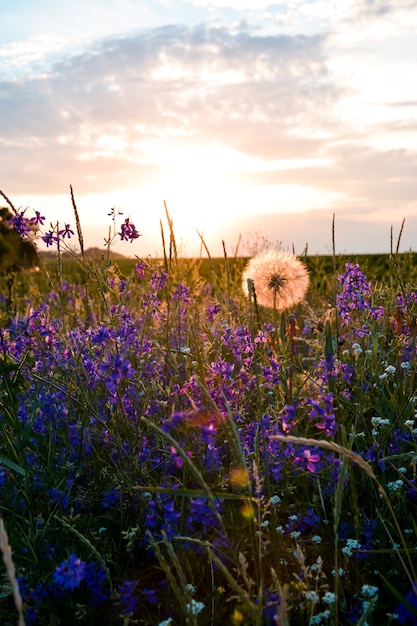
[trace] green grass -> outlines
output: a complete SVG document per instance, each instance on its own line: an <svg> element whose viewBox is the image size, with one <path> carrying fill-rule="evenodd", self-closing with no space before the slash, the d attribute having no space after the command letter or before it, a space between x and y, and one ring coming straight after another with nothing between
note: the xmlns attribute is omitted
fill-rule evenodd
<svg viewBox="0 0 417 626"><path fill-rule="evenodd" d="M415 623L415 557L417 549L416 503L417 325L416 254L306 256L312 284L305 300L284 313L258 307L244 297L240 284L245 258L182 259L166 254L161 258L106 260L59 259L46 261L39 271L1 276L0 491L0 547L6 558L0 598L0 623L18 623L17 575L26 624L127 624L232 625L396 624L395 612L410 610L408 623ZM358 277L358 270L346 269L346 263L358 263L368 279L347 290L337 275Z"/></svg>

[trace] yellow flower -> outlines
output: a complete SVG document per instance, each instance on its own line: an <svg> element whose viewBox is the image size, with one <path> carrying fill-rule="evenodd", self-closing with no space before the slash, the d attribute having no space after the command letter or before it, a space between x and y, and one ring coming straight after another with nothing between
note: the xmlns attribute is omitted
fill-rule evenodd
<svg viewBox="0 0 417 626"><path fill-rule="evenodd" d="M249 296L248 280L253 280L257 301L260 305L281 310L292 306L303 300L309 285L309 276L307 268L295 255L279 250L272 250L252 258L244 269L242 277L242 287L245 294Z"/></svg>
<svg viewBox="0 0 417 626"><path fill-rule="evenodd" d="M235 608L232 618L232 622L233 626L240 626L244 621L244 616L243 612L239 609Z"/></svg>

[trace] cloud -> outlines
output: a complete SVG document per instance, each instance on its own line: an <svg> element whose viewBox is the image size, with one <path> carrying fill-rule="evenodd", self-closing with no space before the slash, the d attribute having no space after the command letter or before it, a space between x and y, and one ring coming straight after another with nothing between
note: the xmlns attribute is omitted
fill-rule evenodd
<svg viewBox="0 0 417 626"><path fill-rule="evenodd" d="M385 52L386 63L377 71L381 50L391 49L405 27L404 47L411 42L405 17L414 3L408 0L344 3L343 18L338 17L339 2L292 3L293 34L284 34L254 22L236 21L227 26L214 19L198 25L174 24L103 38L78 47L77 55L63 50L59 61L56 43L49 43L44 55L40 46L16 51L15 66L22 58L26 69L33 52L36 65L0 82L0 153L1 189L11 196L63 194L71 182L78 196L159 186L161 200L167 198L168 180L187 185L190 177L189 206L196 206L195 198L216 187L221 166L253 208L256 217L246 222L255 232L264 219L279 241L283 232L288 246L296 233L298 251L311 236L311 251L331 220L332 212L336 212L342 229L353 244L370 245L370 236L383 236L388 224L405 216L412 223L417 212L415 95L404 76L412 76L414 59L400 66ZM243 223L227 223L227 212L235 197L232 188L215 216L224 217L224 230L234 236ZM285 202L290 196L295 215L271 215L287 210ZM270 7L275 26L285 15ZM309 35L295 31L305 21ZM320 17L315 33L311 26L315 14ZM388 39L391 22L395 40ZM384 42L376 25L383 26ZM220 204L221 190L213 199ZM310 212L304 211L309 196Z"/></svg>
<svg viewBox="0 0 417 626"><path fill-rule="evenodd" d="M81 177L87 189L92 179L108 187L125 185L130 177L147 175L154 164L156 148L181 145L187 148L218 142L240 151L258 155L265 159L299 155L305 148L305 154L314 155L314 142L289 136L287 132L303 120L315 116L314 107L323 111L336 94L330 85L322 50L323 38L319 36L259 36L243 24L237 32L232 28L201 26L192 28L181 25L164 27L127 36L106 39L96 43L82 53L54 64L50 71L39 76L0 82L0 115L3 122L0 162L10 187L18 194L31 188L36 193L54 193L64 177Z"/></svg>

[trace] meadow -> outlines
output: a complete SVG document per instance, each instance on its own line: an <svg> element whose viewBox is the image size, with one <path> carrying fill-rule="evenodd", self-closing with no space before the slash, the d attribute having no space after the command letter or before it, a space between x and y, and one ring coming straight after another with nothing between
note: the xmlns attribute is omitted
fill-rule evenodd
<svg viewBox="0 0 417 626"><path fill-rule="evenodd" d="M160 257L112 261L109 256L84 259L81 226L75 227L76 252L71 260L60 257L70 238L69 227L43 234L57 250L56 260L45 262L38 272L24 271L1 277L0 434L0 547L4 562L0 583L0 623L6 625L107 625L212 626L417 624L416 525L417 406L416 373L417 296L415 254L398 254L398 245L389 255L355 258L336 255L302 258L311 279L305 298L289 307L263 306L257 300L256 281L245 295L241 276L248 259L226 258L178 259L175 234L168 215ZM132 223L124 221L117 231L128 246L138 233ZM30 237L29 218L16 212L11 224Z"/></svg>

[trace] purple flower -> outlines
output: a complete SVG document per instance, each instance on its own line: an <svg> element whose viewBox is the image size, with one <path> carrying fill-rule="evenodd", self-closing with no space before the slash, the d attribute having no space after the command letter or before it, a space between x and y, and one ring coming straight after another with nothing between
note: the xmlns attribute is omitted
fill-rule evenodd
<svg viewBox="0 0 417 626"><path fill-rule="evenodd" d="M86 564L79 558L75 554L71 554L68 559L62 562L55 570L53 574L53 581L63 589L66 590L73 590L79 587L80 583L84 580L85 570Z"/></svg>
<svg viewBox="0 0 417 626"><path fill-rule="evenodd" d="M310 507L308 507L307 513L305 517L303 519L303 523L312 527L313 528L315 528L320 521L320 517L314 513L314 510Z"/></svg>
<svg viewBox="0 0 417 626"><path fill-rule="evenodd" d="M75 233L71 230L70 225L71 224L65 224L65 228L59 231L59 234L64 240L66 236L69 239Z"/></svg>
<svg viewBox="0 0 417 626"><path fill-rule="evenodd" d="M142 261L138 261L135 266L135 271L137 275L140 280L144 280L147 267L146 263Z"/></svg>
<svg viewBox="0 0 417 626"><path fill-rule="evenodd" d="M408 592L405 598L407 605L402 603L397 606L396 612L398 616L398 620L397 621L401 624L416 624L417 618L417 598L416 585L414 585L414 589Z"/></svg>
<svg viewBox="0 0 417 626"><path fill-rule="evenodd" d="M119 235L122 240L133 242L133 240L138 238L141 236L133 223L131 223L129 218L126 218L124 222L121 226L121 231Z"/></svg>
<svg viewBox="0 0 417 626"><path fill-rule="evenodd" d="M133 367L128 359L124 360L121 355L111 355L106 362L103 363L101 369L106 375L106 387L111 394L115 396L117 392L119 385L123 379L129 379L134 375L135 371Z"/></svg>
<svg viewBox="0 0 417 626"><path fill-rule="evenodd" d="M321 400L324 405L322 407L319 401L307 398L306 403L310 408L309 418L319 420L315 423L315 427L320 430L324 430L327 436L331 436L335 434L337 428L333 406L333 394L331 393L327 395L322 394Z"/></svg>
<svg viewBox="0 0 417 626"><path fill-rule="evenodd" d="M219 314L221 310L221 306L218 304L212 304L214 305L209 305L206 310L207 319L211 322L213 321L215 317Z"/></svg>
<svg viewBox="0 0 417 626"><path fill-rule="evenodd" d="M122 611L122 615L125 616L132 615L137 609L137 600L134 596L137 584L136 579L131 581L123 581L118 587L120 595L120 603L123 607Z"/></svg>
<svg viewBox="0 0 417 626"><path fill-rule="evenodd" d="M25 217L23 212L19 213L19 212L15 215L8 221L22 237L28 237L33 231L30 219Z"/></svg>
<svg viewBox="0 0 417 626"><path fill-rule="evenodd" d="M156 292L164 288L167 282L169 274L162 270L158 271L160 272L154 272L149 283L150 288L154 291Z"/></svg>
<svg viewBox="0 0 417 626"><path fill-rule="evenodd" d="M343 326L347 326L352 320L351 314L355 310L368 311L373 319L380 319L384 312L384 307L373 307L370 302L372 294L370 286L367 281L365 274L361 271L358 264L346 263L345 267L346 269L345 273L338 276L338 279L343 288L342 293L337 295L336 303L338 312L341 318L341 322Z"/></svg>
<svg viewBox="0 0 417 626"><path fill-rule="evenodd" d="M171 299L171 301L176 301L181 302L188 307L191 303L190 296L190 288L182 283L179 283L173 292Z"/></svg>
<svg viewBox="0 0 417 626"><path fill-rule="evenodd" d="M311 452L310 448L301 448L301 449L298 455L294 457L294 463L298 464L311 473L315 473L318 469L316 466L320 461L320 454L315 454Z"/></svg>
<svg viewBox="0 0 417 626"><path fill-rule="evenodd" d="M143 593L146 597L149 604L156 604L158 600L157 595L157 593L155 589L151 589L143 588L142 591Z"/></svg>
<svg viewBox="0 0 417 626"><path fill-rule="evenodd" d="M32 217L30 220L31 223L35 225L39 225L40 223L42 226L45 220L45 217L41 215L41 214L39 211L35 211L35 217Z"/></svg>
<svg viewBox="0 0 417 626"><path fill-rule="evenodd" d="M90 603L91 606L101 606L109 597L108 587L106 584L106 573L102 565L93 562L87 564L85 570L85 575L84 580L91 592L92 597Z"/></svg>
<svg viewBox="0 0 417 626"><path fill-rule="evenodd" d="M284 433L290 433L291 431L298 422L296 412L296 407L292 406L286 405L283 410L281 414L282 425L282 429Z"/></svg>
<svg viewBox="0 0 417 626"><path fill-rule="evenodd" d="M59 239L54 233L51 229L50 231L40 238L45 242L47 247L51 246L55 243L59 241Z"/></svg>

